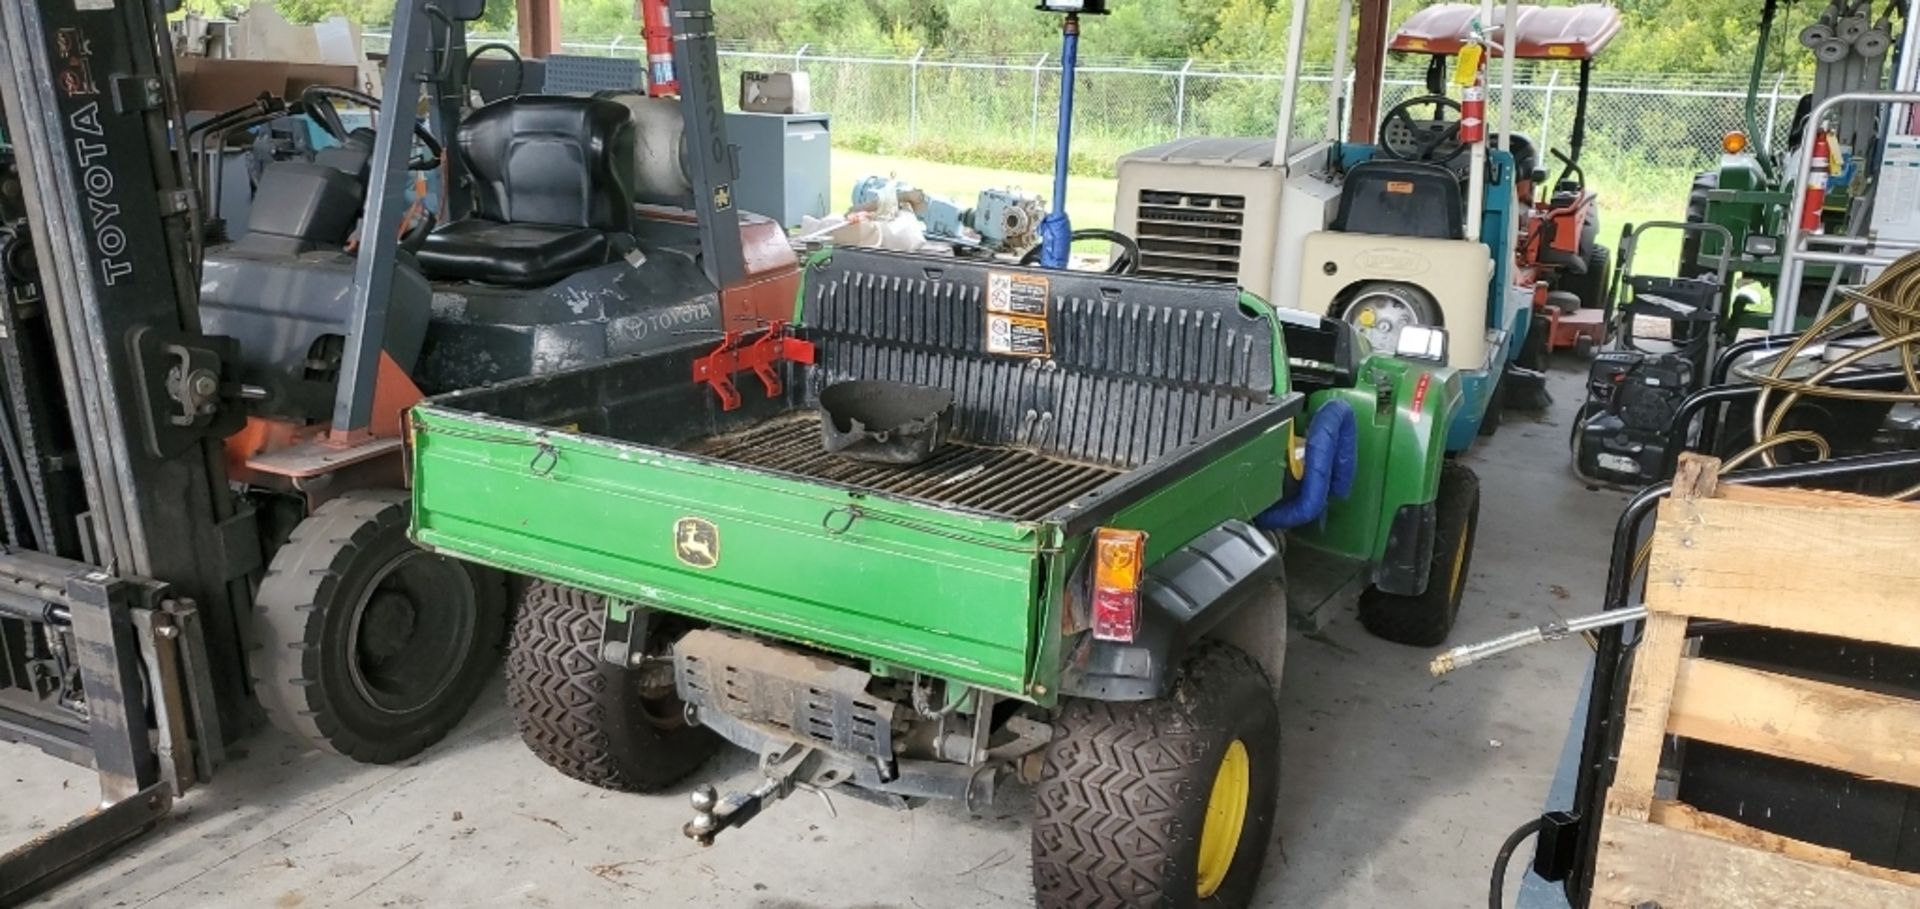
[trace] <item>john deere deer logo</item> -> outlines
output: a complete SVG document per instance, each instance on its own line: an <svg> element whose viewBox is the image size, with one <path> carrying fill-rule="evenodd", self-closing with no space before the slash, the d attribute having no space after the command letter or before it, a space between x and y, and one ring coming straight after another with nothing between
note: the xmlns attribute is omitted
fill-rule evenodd
<svg viewBox="0 0 1920 909"><path fill-rule="evenodd" d="M712 568L718 563L720 555L720 542L718 530L714 524L707 520L695 517L687 517L677 520L674 529L674 551L678 560L692 567L703 569Z"/></svg>

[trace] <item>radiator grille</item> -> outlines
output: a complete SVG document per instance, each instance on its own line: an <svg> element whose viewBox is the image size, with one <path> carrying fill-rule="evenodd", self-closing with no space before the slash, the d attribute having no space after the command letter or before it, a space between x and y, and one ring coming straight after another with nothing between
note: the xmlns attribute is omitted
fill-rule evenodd
<svg viewBox="0 0 1920 909"><path fill-rule="evenodd" d="M762 424L746 432L708 439L688 446L690 452L728 462L804 476L871 491L893 494L1020 520L1037 520L1121 473L1117 469L1048 457L1026 449L949 443L927 461L914 465L881 465L842 458L824 451L818 414L805 413Z"/></svg>
<svg viewBox="0 0 1920 909"><path fill-rule="evenodd" d="M1136 213L1136 230L1142 253L1140 274L1155 277L1223 283L1238 283L1246 202L1242 195L1181 192L1164 190L1142 190Z"/></svg>

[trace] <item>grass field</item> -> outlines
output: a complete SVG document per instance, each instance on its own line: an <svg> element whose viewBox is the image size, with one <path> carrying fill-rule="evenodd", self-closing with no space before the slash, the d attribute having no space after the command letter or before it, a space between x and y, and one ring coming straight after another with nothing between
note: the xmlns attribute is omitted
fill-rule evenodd
<svg viewBox="0 0 1920 909"><path fill-rule="evenodd" d="M990 187L1019 188L1046 197L1051 195L1051 175L893 157L837 148L833 152L834 205L845 207L854 184L865 176L878 174L902 179L922 189L966 205L981 189ZM1602 241L1611 248L1617 244L1622 225L1650 220L1677 220L1683 213L1684 197L1675 199L1671 207L1641 191L1642 187L1598 185L1602 200ZM1071 176L1068 189L1068 212L1076 228L1106 228L1112 224L1118 185L1114 179ZM1672 274L1680 243L1678 233L1662 232L1648 235L1635 270L1643 274ZM1609 204L1609 200L1626 200L1620 204Z"/></svg>

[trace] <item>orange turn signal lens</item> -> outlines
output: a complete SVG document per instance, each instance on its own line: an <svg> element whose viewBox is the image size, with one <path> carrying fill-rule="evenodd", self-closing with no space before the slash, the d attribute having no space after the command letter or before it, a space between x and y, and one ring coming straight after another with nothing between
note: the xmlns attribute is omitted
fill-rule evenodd
<svg viewBox="0 0 1920 909"><path fill-rule="evenodd" d="M1139 621L1139 591L1144 565L1146 533L1142 531L1102 528L1096 531L1094 543L1094 585L1092 609L1092 630L1097 640L1132 642L1137 634Z"/></svg>
<svg viewBox="0 0 1920 909"><path fill-rule="evenodd" d="M1726 154L1740 154L1748 148L1749 142L1748 136L1742 131L1735 130L1727 133L1723 138L1722 147Z"/></svg>
<svg viewBox="0 0 1920 909"><path fill-rule="evenodd" d="M1144 531L1102 528L1097 530L1095 538L1096 554L1095 586L1100 588L1133 590L1139 587L1146 536Z"/></svg>

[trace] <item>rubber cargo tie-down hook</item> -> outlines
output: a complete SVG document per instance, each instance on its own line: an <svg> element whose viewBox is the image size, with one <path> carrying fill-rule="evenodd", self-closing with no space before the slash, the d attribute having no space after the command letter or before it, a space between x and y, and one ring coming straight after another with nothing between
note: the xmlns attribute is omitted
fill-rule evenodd
<svg viewBox="0 0 1920 909"><path fill-rule="evenodd" d="M831 509L823 516L821 525L826 532L831 535L840 535L849 531L862 514L861 510L853 506L842 506ZM835 516L844 516L844 522L835 527Z"/></svg>
<svg viewBox="0 0 1920 909"><path fill-rule="evenodd" d="M557 449L544 439L537 443L537 450L528 464L528 468L535 477L543 478L551 475L557 467L558 459Z"/></svg>

